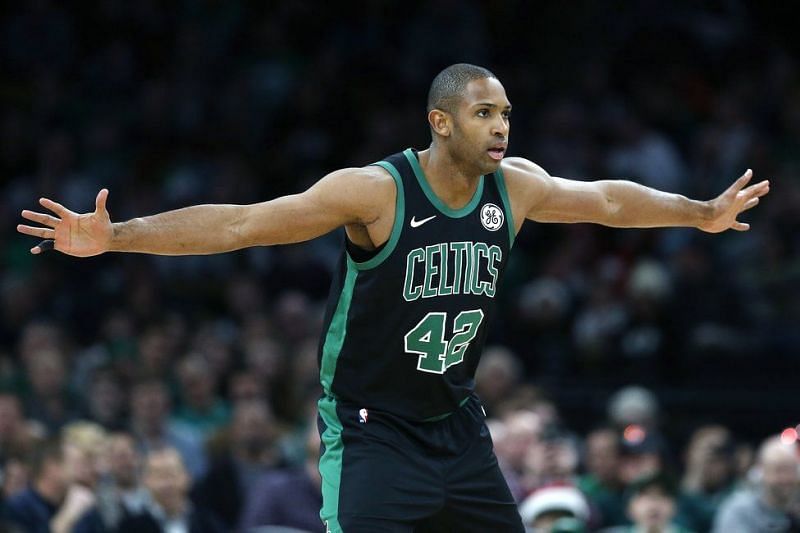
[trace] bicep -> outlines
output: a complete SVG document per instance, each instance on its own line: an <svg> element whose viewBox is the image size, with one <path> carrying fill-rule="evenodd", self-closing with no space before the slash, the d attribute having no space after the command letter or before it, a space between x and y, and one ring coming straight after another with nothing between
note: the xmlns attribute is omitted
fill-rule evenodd
<svg viewBox="0 0 800 533"><path fill-rule="evenodd" d="M519 158L509 158L508 166L505 170L513 196L512 203L517 203L517 209L523 214L525 219L541 222L595 222L607 219L611 206L600 182L589 182L566 179L552 176L539 166L525 159Z"/></svg>
<svg viewBox="0 0 800 533"><path fill-rule="evenodd" d="M612 205L599 182L586 182L549 176L546 179L545 193L539 200L534 202L529 210L526 218L540 222L601 222L609 217Z"/></svg>
<svg viewBox="0 0 800 533"><path fill-rule="evenodd" d="M304 192L286 196L260 203L243 206L237 229L238 237L243 246L283 244L309 240L348 224L368 224L380 214L378 207L382 194L374 189L378 187L362 169L345 169L327 175Z"/></svg>

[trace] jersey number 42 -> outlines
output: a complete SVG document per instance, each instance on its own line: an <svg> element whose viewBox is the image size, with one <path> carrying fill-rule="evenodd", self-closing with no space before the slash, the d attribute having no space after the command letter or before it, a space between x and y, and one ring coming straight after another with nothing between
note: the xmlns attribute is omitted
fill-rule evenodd
<svg viewBox="0 0 800 533"><path fill-rule="evenodd" d="M480 309L461 311L455 318L453 324L453 335L449 340L445 340L445 327L447 323L447 312L430 312L413 328L405 336L405 352L418 355L417 369L424 372L442 374L451 366L461 363L470 343L476 337L480 324L485 316Z"/></svg>

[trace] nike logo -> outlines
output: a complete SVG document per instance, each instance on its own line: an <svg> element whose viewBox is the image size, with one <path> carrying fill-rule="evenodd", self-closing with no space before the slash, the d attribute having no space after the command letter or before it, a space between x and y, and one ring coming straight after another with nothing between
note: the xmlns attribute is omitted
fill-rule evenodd
<svg viewBox="0 0 800 533"><path fill-rule="evenodd" d="M420 220L419 221L415 220L415 216L412 216L410 223L411 228L416 228L422 225L436 217L436 215L434 215L427 218Z"/></svg>

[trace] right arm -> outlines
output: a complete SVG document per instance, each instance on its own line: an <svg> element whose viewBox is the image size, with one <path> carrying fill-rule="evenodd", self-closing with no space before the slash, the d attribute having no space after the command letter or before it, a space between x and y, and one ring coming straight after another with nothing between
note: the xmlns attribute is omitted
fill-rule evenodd
<svg viewBox="0 0 800 533"><path fill-rule="evenodd" d="M39 202L58 217L26 210L21 214L26 218L47 227L18 226L18 232L54 240L55 249L74 256L91 256L110 251L135 252L165 255L196 255L226 252L252 246L290 243L308 240L344 225L369 226L385 215L385 207L394 200L394 183L380 167L342 169L326 176L303 193L286 196L260 203L245 205L198 205L112 224L106 208L108 191L104 189L97 195L95 213L77 214L44 197ZM37 253L43 251L37 246L30 251Z"/></svg>

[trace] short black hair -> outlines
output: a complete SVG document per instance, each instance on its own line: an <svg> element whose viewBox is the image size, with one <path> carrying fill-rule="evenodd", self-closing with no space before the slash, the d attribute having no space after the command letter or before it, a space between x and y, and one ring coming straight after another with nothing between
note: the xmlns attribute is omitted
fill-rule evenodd
<svg viewBox="0 0 800 533"><path fill-rule="evenodd" d="M457 100L462 97L464 90L470 81L489 78L498 79L492 72L485 68L467 63L459 63L447 67L438 74L432 81L428 95L427 110L440 109L450 113L454 111Z"/></svg>

